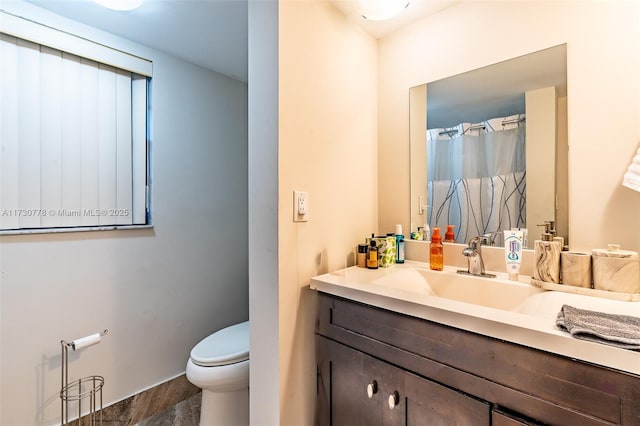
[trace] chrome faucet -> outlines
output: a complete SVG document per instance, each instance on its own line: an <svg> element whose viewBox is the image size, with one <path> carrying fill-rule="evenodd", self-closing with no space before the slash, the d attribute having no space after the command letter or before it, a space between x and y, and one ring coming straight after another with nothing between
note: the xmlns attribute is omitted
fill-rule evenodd
<svg viewBox="0 0 640 426"><path fill-rule="evenodd" d="M469 241L468 246L464 248L462 254L468 258L468 270L458 270L457 273L490 278L495 278L496 275L485 273L485 268L482 256L482 248L483 242L487 236L485 235L478 237L474 237ZM487 242L491 241L490 236Z"/></svg>
<svg viewBox="0 0 640 426"><path fill-rule="evenodd" d="M495 240L498 235L501 232L491 232L483 234L479 237L480 239L480 244L483 245L494 246L495 244Z"/></svg>

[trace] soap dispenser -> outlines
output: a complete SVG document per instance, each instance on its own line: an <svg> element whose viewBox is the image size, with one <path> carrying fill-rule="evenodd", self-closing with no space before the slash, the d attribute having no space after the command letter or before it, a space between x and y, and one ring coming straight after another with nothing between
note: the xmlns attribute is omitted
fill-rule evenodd
<svg viewBox="0 0 640 426"><path fill-rule="evenodd" d="M444 242L455 243L455 237L454 230L453 230L455 225L447 225L447 230L445 234Z"/></svg>
<svg viewBox="0 0 640 426"><path fill-rule="evenodd" d="M549 228L550 228L548 232L552 235L552 240L560 242L561 246L561 250L564 250L564 238L557 235L557 231L555 221L545 221L545 224L549 223Z"/></svg>
<svg viewBox="0 0 640 426"><path fill-rule="evenodd" d="M534 265L533 278L536 280L551 283L560 283L560 254L562 250L562 243L554 239L553 235L550 231L552 226L551 222L547 221L542 225L537 225L545 228L541 236L540 240L535 240L534 245Z"/></svg>
<svg viewBox="0 0 640 426"><path fill-rule="evenodd" d="M444 262L443 261L443 248L442 239L439 227L433 227L433 235L431 236L430 251L430 258L429 262L431 270L442 271Z"/></svg>

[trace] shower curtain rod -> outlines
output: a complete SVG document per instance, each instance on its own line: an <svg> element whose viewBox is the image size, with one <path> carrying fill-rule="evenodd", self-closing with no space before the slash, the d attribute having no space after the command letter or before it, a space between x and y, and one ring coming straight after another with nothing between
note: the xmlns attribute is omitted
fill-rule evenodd
<svg viewBox="0 0 640 426"><path fill-rule="evenodd" d="M525 117L521 117L523 118L519 118L508 120L503 120L501 124L504 126L504 125L527 121ZM459 132L458 131L457 129L446 129L439 132L439 135L451 135ZM486 127L485 125L479 124L480 125L475 125L471 126L465 130L472 130L485 129Z"/></svg>
<svg viewBox="0 0 640 426"><path fill-rule="evenodd" d="M479 129L483 130L486 129L486 126L482 124L476 124L478 125L473 125L467 128L466 131L479 130Z"/></svg>
<svg viewBox="0 0 640 426"><path fill-rule="evenodd" d="M503 126L507 124L512 124L520 122L526 121L526 118L524 117L520 118L517 118L509 120L505 120L501 123Z"/></svg>
<svg viewBox="0 0 640 426"><path fill-rule="evenodd" d="M458 131L457 129L446 129L444 130L439 132L439 135L445 135L445 134L450 136L459 132ZM475 125L468 127L464 132L469 131L481 129L483 130L486 129L486 125Z"/></svg>
<svg viewBox="0 0 640 426"><path fill-rule="evenodd" d="M449 135L453 134L458 133L458 130L456 129L450 129L448 130L444 130L439 132L439 135L445 135L445 134Z"/></svg>

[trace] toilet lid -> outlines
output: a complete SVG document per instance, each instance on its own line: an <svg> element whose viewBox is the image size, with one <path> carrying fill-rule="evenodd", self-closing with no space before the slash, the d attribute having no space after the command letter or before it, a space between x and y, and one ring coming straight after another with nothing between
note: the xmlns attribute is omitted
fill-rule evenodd
<svg viewBox="0 0 640 426"><path fill-rule="evenodd" d="M233 325L220 330L212 334L201 341L192 349L190 356L194 363L201 366L218 366L231 364L243 361L249 359L249 321Z"/></svg>

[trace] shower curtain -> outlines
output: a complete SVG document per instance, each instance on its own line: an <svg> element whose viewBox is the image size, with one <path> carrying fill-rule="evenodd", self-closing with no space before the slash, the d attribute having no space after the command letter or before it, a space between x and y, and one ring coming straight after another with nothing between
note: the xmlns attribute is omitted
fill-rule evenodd
<svg viewBox="0 0 640 426"><path fill-rule="evenodd" d="M430 228L440 227L442 235L449 224L455 225L456 242L467 243L472 237L513 228L525 228L526 206L525 131L524 114L491 119L480 123L462 123L452 128L427 130L427 151L428 171L427 175L428 219ZM500 234L496 239L496 243L502 239Z"/></svg>

